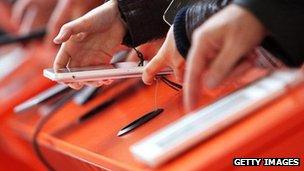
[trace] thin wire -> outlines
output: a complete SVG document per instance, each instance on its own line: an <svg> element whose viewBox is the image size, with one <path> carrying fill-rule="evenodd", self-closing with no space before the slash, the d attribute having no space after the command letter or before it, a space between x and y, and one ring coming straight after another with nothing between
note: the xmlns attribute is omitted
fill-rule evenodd
<svg viewBox="0 0 304 171"><path fill-rule="evenodd" d="M158 108L157 100L158 94L158 87L159 83L158 85L158 79L156 78L155 80L156 82L154 96L154 107L156 111Z"/></svg>

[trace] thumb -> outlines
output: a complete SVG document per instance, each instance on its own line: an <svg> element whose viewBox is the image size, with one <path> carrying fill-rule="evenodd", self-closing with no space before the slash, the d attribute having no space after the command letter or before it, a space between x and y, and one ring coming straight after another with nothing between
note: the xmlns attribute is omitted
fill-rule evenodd
<svg viewBox="0 0 304 171"><path fill-rule="evenodd" d="M87 32L91 27L91 21L84 17L81 17L62 26L59 33L55 38L54 40L53 40L55 44L62 44L62 43L67 41L73 35L83 32Z"/></svg>
<svg viewBox="0 0 304 171"><path fill-rule="evenodd" d="M148 85L151 85L153 82L154 77L164 66L165 61L163 57L163 53L158 53L146 66L144 69L142 77L143 82Z"/></svg>

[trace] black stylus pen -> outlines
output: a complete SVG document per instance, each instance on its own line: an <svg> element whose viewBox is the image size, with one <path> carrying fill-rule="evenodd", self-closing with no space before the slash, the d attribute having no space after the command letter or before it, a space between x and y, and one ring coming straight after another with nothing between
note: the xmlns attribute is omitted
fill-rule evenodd
<svg viewBox="0 0 304 171"><path fill-rule="evenodd" d="M135 130L137 128L148 122L160 114L165 110L163 109L158 109L156 110L155 110L137 119L131 123L124 127L118 132L117 136L121 137L121 136L125 135L130 132Z"/></svg>
<svg viewBox="0 0 304 171"><path fill-rule="evenodd" d="M83 122L91 118L107 108L125 97L133 93L138 89L144 86L144 84L140 82L137 82L137 84L133 84L129 87L128 87L124 90L116 95L110 99L105 101L99 105L95 107L91 110L79 118L78 122Z"/></svg>
<svg viewBox="0 0 304 171"><path fill-rule="evenodd" d="M22 43L30 40L43 38L46 34L47 32L45 28L43 29L36 30L28 34L24 35L17 36L5 35L1 35L0 38L0 45L5 45L14 43L18 43L20 42Z"/></svg>

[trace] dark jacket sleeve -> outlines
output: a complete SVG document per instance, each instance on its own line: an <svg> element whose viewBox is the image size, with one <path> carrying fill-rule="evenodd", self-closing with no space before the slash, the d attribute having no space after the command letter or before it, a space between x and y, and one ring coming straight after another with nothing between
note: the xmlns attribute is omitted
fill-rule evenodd
<svg viewBox="0 0 304 171"><path fill-rule="evenodd" d="M145 43L154 39L157 39L165 36L169 29L169 25L165 23L163 19L163 15L165 11L170 4L171 0L118 0L118 4L121 15L123 19L126 23L128 30L128 32L123 41L123 45L124 44L130 47L135 47L141 44Z"/></svg>
<svg viewBox="0 0 304 171"><path fill-rule="evenodd" d="M275 47L277 50L274 52L280 52L279 58L288 65L295 67L299 66L303 63L304 59L304 0L234 0L233 4L234 3L243 7L247 9L253 13L264 25L270 32L270 36L268 37L266 43L264 40L263 45L267 46Z"/></svg>
<svg viewBox="0 0 304 171"><path fill-rule="evenodd" d="M287 65L293 67L297 67L303 64L304 58L304 17L304 1L298 0L233 0L233 3L241 6L249 10L263 23L270 33L263 41L261 45ZM194 30L204 22L209 17L230 3L229 1L224 2L224 0L208 0L213 1L213 5L206 5L207 1L203 1L188 8L186 13L185 18L176 18L175 25L179 25L184 22L186 31L182 34L187 34L188 42L191 42L191 36ZM186 57L189 48L178 48L181 47L191 47L184 41L176 42L177 47L183 56ZM179 31L179 34L175 34L175 37L184 37ZM182 44L184 45L177 45Z"/></svg>
<svg viewBox="0 0 304 171"><path fill-rule="evenodd" d="M202 0L192 5L185 7L179 11L175 18L174 25L174 35L176 43L177 48L181 55L186 58L189 49L191 45L192 44L190 44L193 31L203 23L214 14L221 10L222 9L229 4L232 0Z"/></svg>

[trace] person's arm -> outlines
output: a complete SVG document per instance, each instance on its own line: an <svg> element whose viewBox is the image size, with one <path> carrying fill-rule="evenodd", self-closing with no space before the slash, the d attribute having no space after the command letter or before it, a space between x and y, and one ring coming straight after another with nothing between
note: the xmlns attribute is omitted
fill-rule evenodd
<svg viewBox="0 0 304 171"><path fill-rule="evenodd" d="M185 7L181 9L178 13L175 18L174 25L174 35L176 43L177 48L181 55L185 58L187 58L186 57L191 45L191 38L194 30L204 23L204 22L214 14L216 13L228 5L233 0L203 0L205 1L200 1L190 6Z"/></svg>
<svg viewBox="0 0 304 171"><path fill-rule="evenodd" d="M268 50L290 67L300 66L304 60L304 42L303 44L304 36L303 32L304 28L304 2L299 0L293 0L289 1L283 0L271 0L267 1L257 0L234 0L232 3L236 4L245 8L255 15L269 31L269 35L262 41L262 46ZM175 37L178 50L185 58L190 47L191 37L193 31L205 21L212 14L217 12L226 5L230 4L230 0L209 0L214 3L206 7L206 3L201 2L193 6L187 8L187 10L181 10L176 18L175 25Z"/></svg>
<svg viewBox="0 0 304 171"><path fill-rule="evenodd" d="M181 9L176 16L174 23L167 35L164 43L158 52L148 64L145 68L143 74L142 78L145 83L149 85L153 83L153 78L161 69L165 67L169 67L173 69L175 77L178 82L182 83L185 63L185 59L190 48L191 36L193 31L198 27L212 15L221 9L228 4L231 0L204 0L199 2L192 5L186 6Z"/></svg>
<svg viewBox="0 0 304 171"><path fill-rule="evenodd" d="M165 23L163 19L163 15L165 11L169 5L171 1L169 0L118 0L118 4L121 15L123 19L126 23L127 29L128 31L124 39L123 44L124 44L130 47L134 47L152 40L160 38L165 36L169 29L169 26Z"/></svg>

